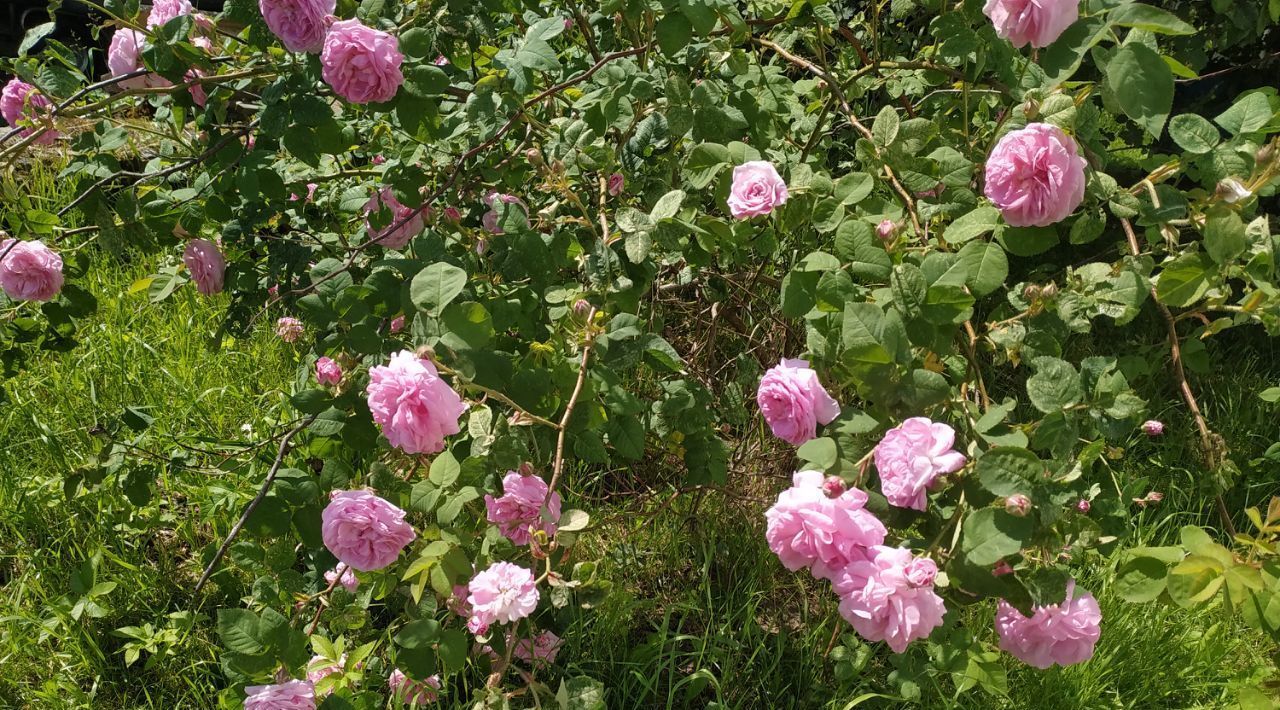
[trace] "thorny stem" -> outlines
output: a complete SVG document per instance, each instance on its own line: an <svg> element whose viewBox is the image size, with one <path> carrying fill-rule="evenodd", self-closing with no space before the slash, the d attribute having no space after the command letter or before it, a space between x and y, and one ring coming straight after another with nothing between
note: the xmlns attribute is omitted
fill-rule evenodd
<svg viewBox="0 0 1280 710"><path fill-rule="evenodd" d="M555 456L553 464L553 473L543 505L547 505L555 491L561 477L563 468L563 456L568 424L574 411L584 385L587 374L589 360L595 341L595 333L593 325L596 308L592 306L586 318L585 341L583 345L579 366L578 377L565 411L558 425L559 430Z"/></svg>

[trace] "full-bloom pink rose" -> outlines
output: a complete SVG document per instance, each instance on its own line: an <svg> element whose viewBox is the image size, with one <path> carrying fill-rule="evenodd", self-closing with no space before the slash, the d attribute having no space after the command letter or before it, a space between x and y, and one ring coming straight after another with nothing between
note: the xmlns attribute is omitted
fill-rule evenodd
<svg viewBox="0 0 1280 710"><path fill-rule="evenodd" d="M359 584L358 579L350 567L342 563L338 563L334 568L324 573L324 579L331 585L339 584L351 592L355 592Z"/></svg>
<svg viewBox="0 0 1280 710"><path fill-rule="evenodd" d="M1073 579L1067 585L1067 596L1062 604L1034 608L1032 616L1027 617L1003 600L999 601L996 619L996 626L1000 639L1000 648L1035 668L1046 669L1055 664L1066 666L1085 661L1092 657L1095 645L1100 636L1101 613L1095 598L1087 591L1077 590Z"/></svg>
<svg viewBox="0 0 1280 710"><path fill-rule="evenodd" d="M765 514L767 524L766 539L771 549L789 570L796 571L807 566L815 577L829 579L838 571L855 561L864 560L870 547L883 544L886 530L880 520L864 508L867 501L866 493L854 487L833 498L829 497L824 489L823 473L815 471L802 471L793 475L793 486L780 494L776 502Z"/></svg>
<svg viewBox="0 0 1280 710"><path fill-rule="evenodd" d="M325 17L335 12L336 0L259 0L259 8L268 27L281 41L285 48L293 52L319 53L323 47L326 32Z"/></svg>
<svg viewBox="0 0 1280 710"><path fill-rule="evenodd" d="M8 82L0 92L0 115L11 127L17 127L21 120L31 124L38 123L37 115L46 112L52 105L49 99L40 93L32 86L15 77ZM27 137L38 131L43 131L34 142L39 145L50 145L54 143L58 135L57 131L31 127L30 125L21 132L21 136Z"/></svg>
<svg viewBox="0 0 1280 710"><path fill-rule="evenodd" d="M1006 222L1015 227L1048 226L1064 220L1082 203L1085 193L1085 159L1079 155L1075 141L1058 127L1042 123L1032 123L1025 128L1009 132L997 144L988 159L985 170L985 194L1001 211Z"/></svg>
<svg viewBox="0 0 1280 710"><path fill-rule="evenodd" d="M403 82L401 67L403 56L398 48L398 40L388 33L370 28L353 19L334 22L325 37L321 57L323 78L341 98L357 104L391 101Z"/></svg>
<svg viewBox="0 0 1280 710"><path fill-rule="evenodd" d="M730 196L727 201L732 216L739 219L768 214L776 207L785 203L788 198L788 188L772 163L765 161L750 161L734 167Z"/></svg>
<svg viewBox="0 0 1280 710"><path fill-rule="evenodd" d="M513 650L513 655L517 658L532 665L548 665L554 662L563 640L550 630L544 630L532 639L525 638L520 640Z"/></svg>
<svg viewBox="0 0 1280 710"><path fill-rule="evenodd" d="M296 342L302 335L305 330L301 321L293 317L286 316L278 319L276 326L276 332L278 337L285 342L290 343Z"/></svg>
<svg viewBox="0 0 1280 710"><path fill-rule="evenodd" d="M16 301L49 301L57 295L64 283L62 258L38 240L28 241L16 241L12 239L0 240L0 283L0 287L9 298Z"/></svg>
<svg viewBox="0 0 1280 710"><path fill-rule="evenodd" d="M840 572L833 581L833 588L841 598L839 611L861 636L871 641L885 641L895 653L902 653L911 641L928 637L932 630L941 624L945 613L944 601L934 592L932 585L937 566L929 558L915 558L909 549L880 546L874 549L867 561L856 561Z"/></svg>
<svg viewBox="0 0 1280 710"><path fill-rule="evenodd" d="M539 596L533 573L529 570L508 562L494 562L490 567L474 576L468 586L469 593L468 600L472 610L472 616L469 624L485 627L493 623L512 623L528 616L536 609Z"/></svg>
<svg viewBox="0 0 1280 710"><path fill-rule="evenodd" d="M278 684L246 687L247 696L244 702L244 710L312 710L316 708L314 688L310 681L300 680L291 680Z"/></svg>
<svg viewBox="0 0 1280 710"><path fill-rule="evenodd" d="M491 191L483 197L483 201L491 208L482 217L482 227L487 231L496 235L504 234L504 230L498 224L499 215L496 207L500 203L516 204L522 209L527 217L528 213L528 207L521 199L515 196ZM479 248L477 253L484 253Z"/></svg>
<svg viewBox="0 0 1280 710"><path fill-rule="evenodd" d="M756 396L758 406L774 435L796 446L803 444L816 436L817 424L829 424L840 412L840 406L824 389L815 371L809 368L807 360L783 359L780 364L768 370L762 378Z"/></svg>
<svg viewBox="0 0 1280 710"><path fill-rule="evenodd" d="M554 493L547 500L548 484L538 475L523 476L515 471L508 471L503 480L503 494L499 499L487 494L484 498L489 522L497 525L501 533L517 545L529 544L532 531L543 530L549 537L555 534L561 511L561 499L559 493ZM551 520L544 520L539 512L545 500Z"/></svg>
<svg viewBox="0 0 1280 710"><path fill-rule="evenodd" d="M368 403L373 417L391 444L407 453L435 453L444 449L444 438L460 431L458 420L467 407L458 395L439 375L434 363L406 350L394 354L387 365L371 368L368 389Z"/></svg>
<svg viewBox="0 0 1280 710"><path fill-rule="evenodd" d="M152 0L151 9L146 22L146 28L151 29L162 26L182 15L190 14L194 11L190 0Z"/></svg>
<svg viewBox="0 0 1280 710"><path fill-rule="evenodd" d="M438 675L431 676L420 682L410 678L397 668L393 670L388 679L388 685L394 698L399 702L411 706L421 706L436 702L438 698L436 691L442 686Z"/></svg>
<svg viewBox="0 0 1280 710"><path fill-rule="evenodd" d="M327 549L341 562L358 571L368 571L380 569L394 562L404 547L417 538L413 528L404 521L405 511L368 491L332 491L330 501L322 513L322 539Z"/></svg>
<svg viewBox="0 0 1280 710"><path fill-rule="evenodd" d="M954 430L946 424L933 422L923 416L906 419L900 426L888 431L874 450L874 462L880 478L882 492L891 505L925 511L927 499L926 490L939 476L957 471L967 462L965 456L952 448L955 436Z"/></svg>
<svg viewBox="0 0 1280 710"><path fill-rule="evenodd" d="M226 264L225 259L216 245L206 239L194 239L189 242L184 251L183 260L199 292L203 295L211 295L221 292L224 287Z"/></svg>
<svg viewBox="0 0 1280 710"><path fill-rule="evenodd" d="M375 230L366 216L366 227L372 239L388 249L400 250L423 231L425 207L415 208L406 207L396 199L390 187L383 187L380 192L369 200L363 209L367 215L381 211L384 206L391 216L390 221L381 231Z"/></svg>
<svg viewBox="0 0 1280 710"><path fill-rule="evenodd" d="M992 20L998 36L1009 41L1016 47L1021 47L1029 43L1034 47L1041 48L1051 44L1079 18L1079 0L988 0L982 11Z"/></svg>
<svg viewBox="0 0 1280 710"><path fill-rule="evenodd" d="M315 364L317 382L324 385L336 385L340 383L343 375L342 367L336 362L330 358L326 357L320 357Z"/></svg>
<svg viewBox="0 0 1280 710"><path fill-rule="evenodd" d="M141 56L146 40L146 35L139 31L125 28L114 31L107 53L107 63L111 76L119 77L145 68ZM119 87L126 90L150 87L165 86L169 83L157 74L145 74L116 82Z"/></svg>

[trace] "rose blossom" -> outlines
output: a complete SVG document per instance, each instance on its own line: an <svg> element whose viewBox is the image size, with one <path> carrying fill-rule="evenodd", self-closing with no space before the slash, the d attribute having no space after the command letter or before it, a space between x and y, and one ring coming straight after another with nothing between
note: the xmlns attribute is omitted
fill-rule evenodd
<svg viewBox="0 0 1280 710"><path fill-rule="evenodd" d="M32 124L37 124L36 115L49 109L52 105L49 99L40 93L32 86L15 77L8 82L0 93L0 115L12 127L18 127L20 121ZM21 137L28 137L38 131L44 130L34 142L38 145L53 145L58 135L56 130L27 127L21 133Z"/></svg>
<svg viewBox="0 0 1280 710"><path fill-rule="evenodd" d="M433 361L419 358L412 352L405 350L393 355L387 365L373 367L370 371L370 382L367 388L369 407L374 418L391 444L409 454L438 452L444 448L444 438L460 431L458 420L467 407L455 391L440 377Z"/></svg>
<svg viewBox="0 0 1280 710"><path fill-rule="evenodd" d="M221 292L224 287L226 261L216 245L206 239L193 239L187 245L183 254L183 261L189 271L199 293L207 296Z"/></svg>
<svg viewBox="0 0 1280 710"><path fill-rule="evenodd" d="M413 528L403 520L406 512L368 491L355 490L351 491L333 491L330 495L330 502L322 512L322 539L327 549L341 562L358 571L370 571L380 569L394 562L400 554L402 549L416 538Z"/></svg>
<svg viewBox="0 0 1280 710"><path fill-rule="evenodd" d="M285 48L292 52L319 53L323 46L326 32L325 17L335 12L336 0L259 0L259 8L268 27L281 41Z"/></svg>
<svg viewBox="0 0 1280 710"><path fill-rule="evenodd" d="M315 685L328 676L336 673L340 674L344 671L347 655L343 654L336 663L318 655L313 656L307 666L306 676L308 681ZM327 690L321 691L320 695L327 695L332 693L332 685Z"/></svg>
<svg viewBox="0 0 1280 710"><path fill-rule="evenodd" d="M323 78L339 96L353 103L364 104L390 101L396 94L403 81L401 69L403 57L398 48L398 40L388 33L370 28L353 19L334 22L325 37L321 57Z"/></svg>
<svg viewBox="0 0 1280 710"><path fill-rule="evenodd" d="M1042 123L1032 123L1025 128L1009 132L997 144L988 159L985 170L985 194L1000 210L1006 222L1013 227L1048 226L1064 220L1082 203L1085 192L1085 159L1079 155L1075 141L1058 127Z"/></svg>
<svg viewBox="0 0 1280 710"><path fill-rule="evenodd" d="M848 489L843 479L838 476L827 476L823 482L823 492L829 498L836 498L842 495Z"/></svg>
<svg viewBox="0 0 1280 710"><path fill-rule="evenodd" d="M1150 437L1154 437L1161 436L1164 432L1164 424L1157 420L1148 420L1142 424L1142 429L1145 434Z"/></svg>
<svg viewBox="0 0 1280 710"><path fill-rule="evenodd" d="M484 498L487 510L487 520L498 526L501 533L517 545L529 544L532 531L541 530L551 537L555 534L561 511L561 499L559 493L553 493L548 500L548 484L537 475L523 476L515 471L508 471L503 480L503 494L499 499L487 494ZM539 512L545 500L550 520L544 520Z"/></svg>
<svg viewBox="0 0 1280 710"><path fill-rule="evenodd" d="M1101 613L1095 598L1087 591L1077 591L1073 580L1067 584L1067 596L1062 604L1034 607L1032 617L1027 617L1003 600L999 601L995 624L1000 638L999 647L1025 663L1040 669L1046 669L1055 664L1066 666L1085 661L1092 657L1095 645L1100 636Z"/></svg>
<svg viewBox="0 0 1280 710"><path fill-rule="evenodd" d="M865 559L869 547L883 543L887 529L874 515L864 509L868 494L854 487L834 499L826 495L822 472L802 471L793 475L793 486L779 494L776 502L765 514L767 522L766 539L770 548L790 571L796 571L807 566L816 578L829 578L852 562Z"/></svg>
<svg viewBox="0 0 1280 710"><path fill-rule="evenodd" d="M1025 494L1014 494L1009 496L1005 500L1005 510L1012 515L1019 517L1025 517L1030 511L1032 507L1032 502Z"/></svg>
<svg viewBox="0 0 1280 710"><path fill-rule="evenodd" d="M892 220L886 219L878 223L876 230L878 237L885 241L891 240L897 232L897 226Z"/></svg>
<svg viewBox="0 0 1280 710"><path fill-rule="evenodd" d="M881 481L881 489L890 504L922 511L926 509L926 490L939 476L957 471L967 462L965 456L953 449L955 433L950 426L921 417L906 419L900 426L888 431L874 450L874 462Z"/></svg>
<svg viewBox="0 0 1280 710"><path fill-rule="evenodd" d="M399 315L392 319L389 325L389 331L393 334L402 332L405 327L405 315Z"/></svg>
<svg viewBox="0 0 1280 710"><path fill-rule="evenodd" d="M1091 504L1089 500L1085 499L1081 499L1076 503L1076 508L1079 512L1083 514L1087 514L1091 509Z"/></svg>
<svg viewBox="0 0 1280 710"><path fill-rule="evenodd" d="M446 66L450 64L448 58L443 55L438 55L432 63L436 66Z"/></svg>
<svg viewBox="0 0 1280 710"><path fill-rule="evenodd" d="M425 229L423 218L426 208L409 208L400 203L395 197L390 187L383 187L380 192L369 200L364 207L366 215L366 228L374 241L389 249L400 250ZM375 230L367 216L384 209L391 214L390 222L380 231Z"/></svg>
<svg viewBox="0 0 1280 710"><path fill-rule="evenodd" d="M1021 47L1029 43L1035 48L1042 48L1051 44L1078 19L1079 0L988 0L983 9L984 14L991 19L999 37L1009 40L1015 47Z"/></svg>
<svg viewBox="0 0 1280 710"><path fill-rule="evenodd" d="M304 331L303 325L297 318L286 316L278 319L276 326L276 332L278 337L285 342L292 343L296 341L300 338Z"/></svg>
<svg viewBox="0 0 1280 710"><path fill-rule="evenodd" d="M788 197L788 188L772 164L766 161L749 161L734 168L730 195L727 202L733 217L739 219L768 214L776 207L786 202Z"/></svg>
<svg viewBox="0 0 1280 710"><path fill-rule="evenodd" d="M621 194L625 187L625 177L620 173L612 173L607 180L607 190L609 195L614 196Z"/></svg>
<svg viewBox="0 0 1280 710"><path fill-rule="evenodd" d="M164 25L182 15L190 14L194 11L190 0L152 0L150 13L146 22L146 28L150 30Z"/></svg>
<svg viewBox="0 0 1280 710"><path fill-rule="evenodd" d="M333 569L324 573L324 579L331 585L339 584L350 592L354 592L357 590L359 583L354 571L348 566L342 563L338 563Z"/></svg>
<svg viewBox="0 0 1280 710"><path fill-rule="evenodd" d="M997 577L1006 575L1014 572L1013 568L1004 559L1000 559L993 567L992 571L992 575Z"/></svg>
<svg viewBox="0 0 1280 710"><path fill-rule="evenodd" d="M329 357L320 357L316 362L316 376L317 382L323 385L337 385L341 381L343 374L341 366Z"/></svg>
<svg viewBox="0 0 1280 710"><path fill-rule="evenodd" d="M439 675L433 675L422 681L416 681L410 678L397 668L393 670L388 679L388 685L394 698L400 702L412 706L419 706L437 702L438 697L436 692L441 686Z"/></svg>
<svg viewBox="0 0 1280 710"><path fill-rule="evenodd" d="M0 289L11 299L17 301L49 301L57 295L63 284L63 261L57 253L47 247L40 240L20 241L5 239L0 242Z"/></svg>
<svg viewBox="0 0 1280 710"><path fill-rule="evenodd" d="M1253 194L1240 181L1234 178L1226 178L1218 183L1215 194L1228 204L1235 204L1248 199Z"/></svg>
<svg viewBox="0 0 1280 710"><path fill-rule="evenodd" d="M539 597L533 572L508 562L497 562L472 578L468 586L469 593L468 602L473 610L469 625L485 627L495 622L511 623L528 616L535 610Z"/></svg>
<svg viewBox="0 0 1280 710"><path fill-rule="evenodd" d="M562 639L549 630L544 630L532 639L521 639L513 649L513 656L531 665L548 665L554 662L562 643Z"/></svg>
<svg viewBox="0 0 1280 710"><path fill-rule="evenodd" d="M524 211L527 220L528 207L521 199L512 195L494 192L492 191L484 196L483 201L491 208L482 217L482 227L487 231L496 235L504 234L504 230L498 224L499 215L497 211L497 206L499 202L518 205Z"/></svg>
<svg viewBox="0 0 1280 710"><path fill-rule="evenodd" d="M291 680L282 683L270 685L250 686L245 689L247 696L244 702L244 710L314 710L316 706L313 684L309 681L301 680Z"/></svg>
<svg viewBox="0 0 1280 710"><path fill-rule="evenodd" d="M798 359L782 359L779 365L769 369L762 378L756 395L757 403L773 434L797 447L815 437L818 424L828 425L840 412L840 406L824 389L815 371L809 368L807 361Z"/></svg>
<svg viewBox="0 0 1280 710"><path fill-rule="evenodd" d="M118 77L145 69L141 56L147 38L141 31L123 28L114 32L107 53L107 63L111 76ZM117 86L125 90L151 87L168 86L168 81L155 74L144 74L117 82Z"/></svg>
<svg viewBox="0 0 1280 710"><path fill-rule="evenodd" d="M942 621L946 611L943 601L934 591L932 584L937 572L936 565L930 558L915 558L909 549L879 546L872 549L868 560L854 562L839 572L833 582L833 588L841 598L839 612L861 636L871 641L885 641L895 653L902 653L911 641L927 637Z"/></svg>

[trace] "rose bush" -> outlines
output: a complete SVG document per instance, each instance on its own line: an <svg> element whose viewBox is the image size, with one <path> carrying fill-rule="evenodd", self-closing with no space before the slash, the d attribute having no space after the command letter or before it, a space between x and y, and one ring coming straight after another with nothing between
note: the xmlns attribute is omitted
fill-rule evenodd
<svg viewBox="0 0 1280 710"><path fill-rule="evenodd" d="M830 3L627 2L506 6L294 0L231 2L213 19L176 0L141 14L136 2L107 2L109 80L81 75L60 44L16 61L0 107L11 128L0 137L4 165L58 151L76 195L66 204L9 210L0 255L0 340L8 373L37 347L68 348L94 299L74 283L98 247L158 250L172 263L135 288L159 304L185 286L226 305L225 333L273 330L300 364L274 445L241 447L265 474L232 528L189 561L218 592L226 705L272 709L398 700L419 705L472 692L475 703L602 701L593 681L562 672L565 606L592 607L613 588L580 536L593 534L581 494L565 486L579 472L655 461L700 492L722 490L745 465L797 473L770 481L759 535L789 571L808 569L827 604L867 642L924 658L912 672L952 678L948 657L983 669L956 689L1004 687L990 660L996 647L1037 668L1086 662L1107 629L1094 597L1072 580L1125 537L1137 483L1115 480L1107 461L1164 429L1129 385L1147 363L1121 352L1076 356L1088 334L1153 319L1188 429L1199 432L1207 506L1236 481L1229 448L1203 416L1184 365L1188 350L1236 327L1280 334L1279 240L1266 215L1280 180L1276 91L1251 88L1204 117L1183 101L1212 58L1187 48L1195 27L1153 4L1059 0L893 3L892 17ZM1199 604L1222 592L1272 636L1280 579L1265 554L1243 558L1188 531L1184 548L1139 548L1126 572L1132 598ZM140 446L133 440L83 480L135 480L117 472ZM961 605L978 608L989 635L959 633ZM150 127L135 159L121 158L140 115ZM1230 511L1217 504L1224 539L1238 540ZM755 400L749 418L730 410ZM1160 585L1138 579L1158 567Z"/></svg>

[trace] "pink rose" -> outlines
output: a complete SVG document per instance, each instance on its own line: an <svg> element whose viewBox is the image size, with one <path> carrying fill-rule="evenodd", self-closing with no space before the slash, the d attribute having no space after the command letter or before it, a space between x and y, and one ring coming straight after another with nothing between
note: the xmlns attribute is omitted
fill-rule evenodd
<svg viewBox="0 0 1280 710"><path fill-rule="evenodd" d="M326 33L325 17L335 12L336 0L259 0L259 8L270 31L280 39L285 48L292 52L319 53L323 47Z"/></svg>
<svg viewBox="0 0 1280 710"><path fill-rule="evenodd" d="M306 679L314 685L330 675L343 673L347 657L344 653L336 663L318 655L312 657L307 666L306 673ZM329 689L319 692L323 696L332 693L333 688L329 685Z"/></svg>
<svg viewBox="0 0 1280 710"><path fill-rule="evenodd" d="M522 639L518 642L513 650L513 656L531 665L549 665L554 662L562 642L561 638L549 630L544 630L532 639Z"/></svg>
<svg viewBox="0 0 1280 710"><path fill-rule="evenodd" d="M921 417L906 419L900 426L888 431L874 450L874 462L881 481L881 490L891 505L924 511L927 503L926 491L939 476L957 471L967 462L964 455L952 449L955 433L950 426Z"/></svg>
<svg viewBox="0 0 1280 710"><path fill-rule="evenodd" d="M928 637L932 630L941 624L945 613L944 601L933 590L932 583L937 567L927 558L916 559L908 549L879 546L873 549L867 561L856 561L840 572L833 581L833 588L840 597L839 611L861 636L870 641L885 641L895 653L902 653L911 641Z"/></svg>
<svg viewBox="0 0 1280 710"><path fill-rule="evenodd" d="M380 192L367 202L364 209L366 216L366 228L372 239L388 249L400 250L424 230L424 222L423 218L426 208L408 208L395 199L391 187L383 187ZM374 229L367 216L380 211L384 208L391 214L390 222L380 231Z"/></svg>
<svg viewBox="0 0 1280 710"><path fill-rule="evenodd" d="M493 623L512 623L528 616L536 609L539 596L533 573L529 570L508 562L495 562L490 567L474 576L468 586L469 593L468 602L473 610L469 624L474 623L478 627L486 627Z"/></svg>
<svg viewBox="0 0 1280 710"><path fill-rule="evenodd" d="M343 375L342 367L333 360L327 357L320 357L316 362L315 368L317 382L323 385L336 385L340 383Z"/></svg>
<svg viewBox="0 0 1280 710"><path fill-rule="evenodd" d="M325 581L332 585L339 584L345 588L350 592L354 592L358 589L359 582L353 570L348 566L342 563L338 563L333 569L325 572L324 577Z"/></svg>
<svg viewBox="0 0 1280 710"><path fill-rule="evenodd" d="M417 537L412 527L403 520L406 512L368 491L332 491L329 503L322 513L322 539L327 549L341 562L358 571L370 571L380 569L394 563L404 547Z"/></svg>
<svg viewBox="0 0 1280 710"><path fill-rule="evenodd" d="M734 168L730 195L727 201L732 216L739 219L768 214L776 207L786 202L788 197L788 188L773 165L766 161L749 161Z"/></svg>
<svg viewBox="0 0 1280 710"><path fill-rule="evenodd" d="M1089 500L1085 499L1080 499L1075 506L1078 511L1083 514L1088 514L1091 509L1091 504Z"/></svg>
<svg viewBox="0 0 1280 710"><path fill-rule="evenodd" d="M1157 420L1148 420L1142 424L1142 429L1145 434L1150 437L1156 437L1161 436L1164 432L1164 424Z"/></svg>
<svg viewBox="0 0 1280 710"><path fill-rule="evenodd" d="M188 91L195 105L202 108L206 106L207 102L207 94L202 84L196 81L205 75L203 72L197 69L190 69L184 76L184 83L197 82L192 84L188 87Z"/></svg>
<svg viewBox="0 0 1280 710"><path fill-rule="evenodd" d="M867 499L866 493L856 488L850 489L835 498L828 497L824 488L823 474L816 471L802 471L793 475L793 486L780 494L776 502L765 514L767 522L766 539L770 548L790 571L796 571L807 566L815 577L829 579L841 569L855 561L865 559L869 548L883 543L887 529L874 515L864 509Z"/></svg>
<svg viewBox="0 0 1280 710"><path fill-rule="evenodd" d="M780 364L768 370L762 378L756 395L757 403L773 434L787 442L797 446L801 445L815 437L818 424L828 425L840 412L840 406L825 390L819 380L816 372L808 367L808 361L796 359L783 359Z"/></svg>
<svg viewBox="0 0 1280 710"><path fill-rule="evenodd" d="M625 177L620 173L614 173L609 176L607 183L607 193L612 196L617 196L621 194L625 187Z"/></svg>
<svg viewBox="0 0 1280 710"><path fill-rule="evenodd" d="M443 209L442 213L446 220L455 223L461 221L461 213L455 206L448 206Z"/></svg>
<svg viewBox="0 0 1280 710"><path fill-rule="evenodd" d="M1012 515L1019 517L1025 517L1030 511L1032 507L1032 502L1025 494L1014 494L1007 497L1005 501L1005 510Z"/></svg>
<svg viewBox="0 0 1280 710"><path fill-rule="evenodd" d="M823 491L825 495L830 498L836 498L842 495L848 489L843 479L838 476L827 476L823 482Z"/></svg>
<svg viewBox="0 0 1280 710"><path fill-rule="evenodd" d="M107 63L111 76L117 77L129 74L145 68L141 57L147 36L136 30L123 28L115 31L110 42L107 55ZM153 87L167 86L169 82L155 74L145 74L117 82L118 87L126 90Z"/></svg>
<svg viewBox="0 0 1280 710"><path fill-rule="evenodd" d="M399 315L392 319L389 325L389 331L393 334L402 332L404 330L406 321L404 315Z"/></svg>
<svg viewBox="0 0 1280 710"><path fill-rule="evenodd" d="M151 9L146 22L146 28L150 30L164 25L182 15L190 14L194 11L190 0L152 0Z"/></svg>
<svg viewBox="0 0 1280 710"><path fill-rule="evenodd" d="M226 264L225 259L215 244L205 239L193 239L187 245L183 254L183 260L200 294L208 296L221 292L224 287Z"/></svg>
<svg viewBox="0 0 1280 710"><path fill-rule="evenodd" d="M406 350L393 355L387 365L372 368L367 389L369 406L373 417L391 444L409 454L439 452L445 447L444 438L460 431L458 419L468 408L458 395L439 375L434 363Z"/></svg>
<svg viewBox="0 0 1280 710"><path fill-rule="evenodd" d="M496 499L491 495L485 495L488 521L498 526L501 533L517 545L528 545L533 531L541 530L551 537L555 534L561 511L561 499L559 493L553 493L548 500L548 484L537 475L524 476L514 471L508 471L503 480L503 495ZM545 500L550 520L543 519L540 512Z"/></svg>
<svg viewBox="0 0 1280 710"><path fill-rule="evenodd" d="M27 137L38 131L44 131L34 142L39 145L53 145L59 133L55 130L32 127L39 124L39 114L47 112L53 106L48 98L36 91L34 87L15 77L8 82L0 93L0 115L12 127L18 127L20 122L27 126L20 135Z"/></svg>
<svg viewBox="0 0 1280 710"><path fill-rule="evenodd" d="M443 55L438 55L432 63L436 66L446 66L450 64L449 59Z"/></svg>
<svg viewBox="0 0 1280 710"><path fill-rule="evenodd" d="M357 20L351 19L334 22L325 37L321 57L323 78L339 96L353 103L363 104L389 101L394 98L404 79L400 69L403 57L398 48L398 40L390 34L367 27Z"/></svg>
<svg viewBox="0 0 1280 710"><path fill-rule="evenodd" d="M290 681L272 685L250 686L245 689L247 696L244 702L244 710L315 710L316 706L313 684L309 681L299 680L288 680Z"/></svg>
<svg viewBox="0 0 1280 710"><path fill-rule="evenodd" d="M296 342L302 335L304 331L303 324L297 318L286 316L278 319L276 326L276 333L279 338L285 342L290 343Z"/></svg>
<svg viewBox="0 0 1280 710"><path fill-rule="evenodd" d="M1079 0L988 0L982 10L992 21L998 36L1009 41L1016 47L1021 47L1029 43L1035 48L1042 48L1051 44L1079 18Z"/></svg>
<svg viewBox="0 0 1280 710"><path fill-rule="evenodd" d="M1002 138L989 156L985 170L985 194L1001 211L1007 223L1015 227L1048 226L1064 220L1082 203L1085 192L1085 159L1079 155L1075 141L1058 127L1041 123L1032 123L1023 129L1012 131Z"/></svg>
<svg viewBox="0 0 1280 710"><path fill-rule="evenodd" d="M388 685L394 698L399 702L413 707L425 705L436 702L438 698L436 691L440 689L441 683L438 675L431 676L422 681L416 681L410 678L397 668L393 670L388 679Z"/></svg>
<svg viewBox="0 0 1280 710"><path fill-rule="evenodd" d="M1027 617L1003 600L999 601L995 624L1000 638L1000 648L1035 668L1046 669L1055 664L1066 666L1085 661L1092 657L1095 645L1100 636L1101 613L1095 598L1086 591L1077 591L1073 580L1067 584L1067 596L1062 604L1034 607L1032 617Z"/></svg>
<svg viewBox="0 0 1280 710"><path fill-rule="evenodd" d="M17 241L5 238L0 244L0 289L11 299L17 301L49 301L57 295L64 283L62 258L38 240L28 241Z"/></svg>
<svg viewBox="0 0 1280 710"><path fill-rule="evenodd" d="M518 205L524 212L527 219L528 207L521 199L512 195L492 191L484 196L483 200L491 209L482 216L482 227L491 234L499 235L505 233L498 223L499 215L497 211L497 206L499 202ZM477 248L477 253L483 253L483 249Z"/></svg>
<svg viewBox="0 0 1280 710"><path fill-rule="evenodd" d="M890 241L895 235L897 231L897 225L891 220L885 219L878 224L876 231L879 238L885 241Z"/></svg>

